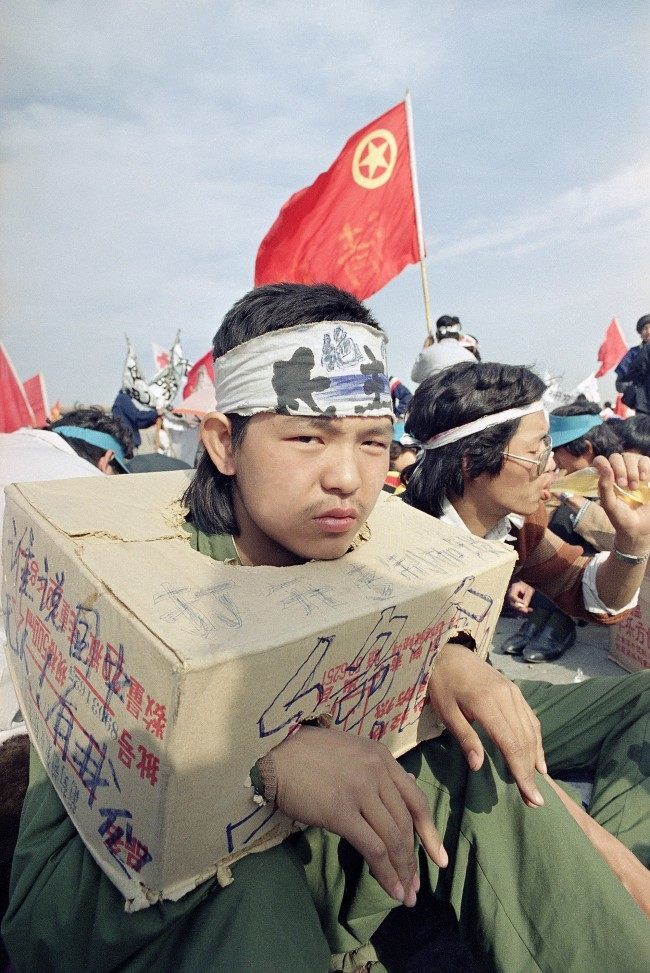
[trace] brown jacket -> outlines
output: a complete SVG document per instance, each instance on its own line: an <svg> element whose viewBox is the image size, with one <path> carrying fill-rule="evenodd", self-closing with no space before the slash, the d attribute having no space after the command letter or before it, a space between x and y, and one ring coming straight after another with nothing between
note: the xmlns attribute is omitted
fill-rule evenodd
<svg viewBox="0 0 650 973"><path fill-rule="evenodd" d="M546 510L542 502L535 513L525 518L522 528L518 531L515 547L518 557L514 577L535 587L557 604L560 609L571 616L604 625L620 623L629 613L629 609L613 615L590 612L585 608L582 591L582 577L590 558L585 557L581 547L567 544L549 530Z"/></svg>

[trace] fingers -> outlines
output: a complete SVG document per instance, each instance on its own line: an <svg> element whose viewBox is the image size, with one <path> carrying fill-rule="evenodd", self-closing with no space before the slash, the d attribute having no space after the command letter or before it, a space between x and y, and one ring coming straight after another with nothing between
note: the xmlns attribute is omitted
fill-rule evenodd
<svg viewBox="0 0 650 973"><path fill-rule="evenodd" d="M399 764L395 764L392 771L396 786L408 812L412 825L417 833L428 856L440 867L445 868L448 863L448 856L441 839L433 823L430 810L425 796L410 774L405 773Z"/></svg>
<svg viewBox="0 0 650 973"><path fill-rule="evenodd" d="M613 487L614 482L624 488L635 489L642 483L647 483L650 476L650 459L639 454L627 453L612 453L608 459L601 456L594 458L593 465L600 476L601 483L608 483Z"/></svg>
<svg viewBox="0 0 650 973"><path fill-rule="evenodd" d="M414 906L420 886L413 831L415 827L428 854L441 867L448 865L448 857L433 824L425 796L413 780L394 760L394 769L387 761L385 769L390 772L382 775L377 789L371 797L366 796L362 806L355 812L352 808L345 814L346 826L339 831L363 856L376 880L389 895L409 907Z"/></svg>
<svg viewBox="0 0 650 973"><path fill-rule="evenodd" d="M510 696L510 705L497 708L487 722L486 729L491 739L501 752L516 783L524 802L531 807L543 806L544 801L536 783L536 771L539 763L545 764L539 721L526 702L517 687L511 684L507 684Z"/></svg>
<svg viewBox="0 0 650 973"><path fill-rule="evenodd" d="M408 906L415 905L416 893L412 886L413 879L417 873L417 866L412 819L392 780L388 778L381 781L377 799L364 809L363 816L379 841L371 859L365 856L374 875L392 896Z"/></svg>
<svg viewBox="0 0 650 973"><path fill-rule="evenodd" d="M357 815L350 821L349 826L340 834L360 853L367 863L374 877L388 895L400 902L405 902L405 890L391 861L385 841L363 817Z"/></svg>
<svg viewBox="0 0 650 973"><path fill-rule="evenodd" d="M445 725L455 737L460 746L471 769L478 770L482 766L484 758L484 750L479 736L458 706L454 704L444 713L439 714Z"/></svg>
<svg viewBox="0 0 650 973"><path fill-rule="evenodd" d="M525 608L525 610L530 611L530 603L535 592L534 588L528 585L526 585L524 590L521 596L521 600Z"/></svg>
<svg viewBox="0 0 650 973"><path fill-rule="evenodd" d="M530 602L534 593L535 589L523 581L516 581L510 585L507 596L510 606L522 613L527 613L531 611Z"/></svg>
<svg viewBox="0 0 650 973"><path fill-rule="evenodd" d="M486 696L477 707L477 718L503 756L525 803L531 807L541 806L544 802L536 781L536 771L546 767L539 721L526 702L518 688L504 679L502 684L494 688L491 696ZM454 706L441 716L447 727L459 743L472 770L479 770L484 760L484 749L478 735L465 715L459 707Z"/></svg>

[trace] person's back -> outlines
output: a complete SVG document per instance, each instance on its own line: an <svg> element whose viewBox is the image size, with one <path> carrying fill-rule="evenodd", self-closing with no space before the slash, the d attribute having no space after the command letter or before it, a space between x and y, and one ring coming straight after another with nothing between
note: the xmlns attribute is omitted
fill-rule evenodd
<svg viewBox="0 0 650 973"><path fill-rule="evenodd" d="M622 402L628 407L645 414L650 413L650 314L641 317L637 322L636 329L641 339L641 343L628 351L615 368L616 380L616 388L622 395Z"/></svg>

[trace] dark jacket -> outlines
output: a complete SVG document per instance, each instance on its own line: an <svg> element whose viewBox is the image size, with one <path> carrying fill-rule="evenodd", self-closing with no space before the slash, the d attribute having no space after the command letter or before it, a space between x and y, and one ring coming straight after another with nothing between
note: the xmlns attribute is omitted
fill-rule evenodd
<svg viewBox="0 0 650 973"><path fill-rule="evenodd" d="M623 403L629 407L646 414L650 414L650 342L632 347L615 368L617 390L623 394Z"/></svg>
<svg viewBox="0 0 650 973"><path fill-rule="evenodd" d="M141 444L139 429L147 428L155 424L158 418L158 413L156 409L148 409L140 406L122 389L118 394L112 406L112 413L124 423L132 432L134 444L136 448Z"/></svg>

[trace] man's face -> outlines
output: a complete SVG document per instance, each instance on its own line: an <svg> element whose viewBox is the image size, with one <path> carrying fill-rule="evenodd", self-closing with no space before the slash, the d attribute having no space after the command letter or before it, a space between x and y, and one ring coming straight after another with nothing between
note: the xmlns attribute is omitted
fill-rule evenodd
<svg viewBox="0 0 650 973"><path fill-rule="evenodd" d="M650 322L645 324L642 329L640 333L641 341L643 343L647 343L650 339Z"/></svg>
<svg viewBox="0 0 650 973"><path fill-rule="evenodd" d="M593 451L579 456L574 456L565 446L560 446L553 450L556 463L559 468L567 473L572 473L589 466L593 457Z"/></svg>
<svg viewBox="0 0 650 973"><path fill-rule="evenodd" d="M543 471L538 475L535 462L543 452L548 442L548 423L544 413L540 411L523 417L514 438L507 444L505 461L501 472L495 477L483 474L466 484L465 491L467 495L471 494L475 502L484 515L485 522L496 522L508 513L513 512L524 516L534 513L540 502L548 499L550 484L554 478L555 461L552 452Z"/></svg>
<svg viewBox="0 0 650 973"><path fill-rule="evenodd" d="M343 556L374 506L388 471L392 424L388 417L375 418L363 417L327 418L288 416L267 413L253 416L246 427L243 441L234 455L233 501L240 532L236 542L243 559L249 563L281 566L311 559L329 560Z"/></svg>

